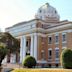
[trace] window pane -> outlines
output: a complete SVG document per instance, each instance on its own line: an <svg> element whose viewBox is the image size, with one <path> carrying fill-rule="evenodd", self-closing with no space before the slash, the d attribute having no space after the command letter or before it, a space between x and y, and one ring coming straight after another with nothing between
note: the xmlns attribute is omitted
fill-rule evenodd
<svg viewBox="0 0 72 72"><path fill-rule="evenodd" d="M50 49L49 54L50 57L52 55L52 51Z"/></svg>
<svg viewBox="0 0 72 72"><path fill-rule="evenodd" d="M59 58L59 49L56 49L55 52L55 58Z"/></svg>
<svg viewBox="0 0 72 72"><path fill-rule="evenodd" d="M52 42L52 37L48 37L48 43L51 44Z"/></svg>
<svg viewBox="0 0 72 72"><path fill-rule="evenodd" d="M57 36L55 36L55 42L58 42L59 41L59 37Z"/></svg>
<svg viewBox="0 0 72 72"><path fill-rule="evenodd" d="M47 65L50 67L48 68L51 68L51 64Z"/></svg>
<svg viewBox="0 0 72 72"><path fill-rule="evenodd" d="M48 59L52 59L52 50L48 50Z"/></svg>
<svg viewBox="0 0 72 72"><path fill-rule="evenodd" d="M43 10L38 11L41 13L42 11Z"/></svg>
<svg viewBox="0 0 72 72"><path fill-rule="evenodd" d="M56 64L56 68L57 67L60 65Z"/></svg>
<svg viewBox="0 0 72 72"><path fill-rule="evenodd" d="M66 41L66 34L63 34L62 37L62 41Z"/></svg>

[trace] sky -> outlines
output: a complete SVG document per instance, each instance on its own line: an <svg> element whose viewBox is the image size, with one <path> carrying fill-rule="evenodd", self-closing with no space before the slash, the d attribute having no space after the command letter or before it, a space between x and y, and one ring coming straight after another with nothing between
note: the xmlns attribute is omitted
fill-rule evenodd
<svg viewBox="0 0 72 72"><path fill-rule="evenodd" d="M46 3L48 3L55 8L56 8L56 11L57 9L59 16L60 14L60 20L67 20L72 21L72 0L0 0L0 27L2 31L6 30L4 29L11 26L19 22L26 21L33 19L34 19L34 17L37 12L38 8Z"/></svg>

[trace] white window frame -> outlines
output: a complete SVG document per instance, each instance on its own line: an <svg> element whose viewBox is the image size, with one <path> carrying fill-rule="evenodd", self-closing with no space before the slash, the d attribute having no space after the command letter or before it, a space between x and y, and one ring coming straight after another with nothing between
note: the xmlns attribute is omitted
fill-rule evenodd
<svg viewBox="0 0 72 72"><path fill-rule="evenodd" d="M48 56L48 60L51 60L52 59L52 52L52 48L49 48L48 51ZM49 51L51 51L51 56L50 56L49 55ZM51 57L50 59L49 57L50 57Z"/></svg>
<svg viewBox="0 0 72 72"><path fill-rule="evenodd" d="M55 48L55 60L59 60L59 58L60 57L56 57L56 50L59 50L59 48ZM59 52L58 55L59 56Z"/></svg>
<svg viewBox="0 0 72 72"><path fill-rule="evenodd" d="M67 38L66 33L62 33L62 43L66 43L67 42ZM65 35L65 41L63 41L63 35Z"/></svg>
<svg viewBox="0 0 72 72"><path fill-rule="evenodd" d="M59 33L55 34L55 44L58 44L59 42L59 34L57 34ZM56 36L58 36L58 41L56 43Z"/></svg>
<svg viewBox="0 0 72 72"><path fill-rule="evenodd" d="M50 36L48 36L48 44L52 44L52 36ZM49 39L51 37L51 41L50 43Z"/></svg>

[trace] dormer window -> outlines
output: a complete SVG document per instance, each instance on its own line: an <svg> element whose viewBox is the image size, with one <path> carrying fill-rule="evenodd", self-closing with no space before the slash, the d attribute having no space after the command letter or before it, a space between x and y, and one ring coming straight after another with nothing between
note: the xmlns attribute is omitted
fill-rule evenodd
<svg viewBox="0 0 72 72"><path fill-rule="evenodd" d="M55 15L57 13L56 9L55 11Z"/></svg>
<svg viewBox="0 0 72 72"><path fill-rule="evenodd" d="M41 13L42 11L43 10L38 11Z"/></svg>

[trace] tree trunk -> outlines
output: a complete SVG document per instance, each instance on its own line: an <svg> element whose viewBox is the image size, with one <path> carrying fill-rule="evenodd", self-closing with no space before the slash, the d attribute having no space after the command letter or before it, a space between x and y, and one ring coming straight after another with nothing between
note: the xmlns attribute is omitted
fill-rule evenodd
<svg viewBox="0 0 72 72"><path fill-rule="evenodd" d="M2 67L0 67L0 72L2 72Z"/></svg>
<svg viewBox="0 0 72 72"><path fill-rule="evenodd" d="M2 72L2 63L1 65L2 61L1 59L0 62L0 72Z"/></svg>

